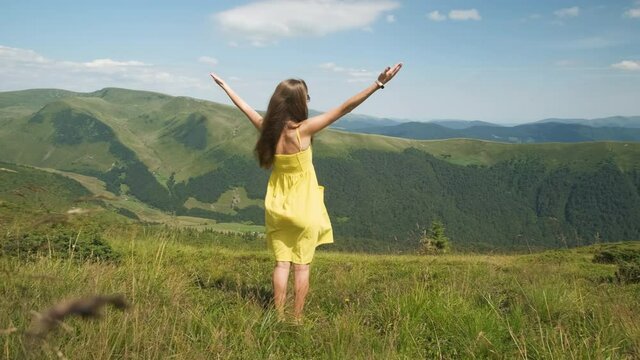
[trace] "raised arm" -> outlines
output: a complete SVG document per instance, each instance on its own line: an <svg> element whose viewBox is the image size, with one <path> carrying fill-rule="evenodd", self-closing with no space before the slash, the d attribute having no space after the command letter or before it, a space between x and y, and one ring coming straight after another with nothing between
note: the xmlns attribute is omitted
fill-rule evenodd
<svg viewBox="0 0 640 360"><path fill-rule="evenodd" d="M243 112L256 128L260 131L262 126L262 122L263 120L262 116L251 107L231 89L231 87L218 76L214 73L210 73L210 75L215 82L222 88L236 106Z"/></svg>
<svg viewBox="0 0 640 360"><path fill-rule="evenodd" d="M382 71L378 77L377 81L370 85L366 88L346 101L341 105L324 113L308 119L300 124L300 131L304 134L310 136L318 132L353 110L368 98L372 94L377 90L381 88L395 76L402 67L402 63L398 63L393 68L387 67Z"/></svg>

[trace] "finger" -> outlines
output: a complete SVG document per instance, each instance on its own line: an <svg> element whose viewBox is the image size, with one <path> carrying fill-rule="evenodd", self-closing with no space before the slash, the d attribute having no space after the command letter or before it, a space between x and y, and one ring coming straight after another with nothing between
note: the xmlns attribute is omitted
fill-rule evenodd
<svg viewBox="0 0 640 360"><path fill-rule="evenodd" d="M392 73L393 75L397 74L402 67L402 63L398 63L394 68Z"/></svg>

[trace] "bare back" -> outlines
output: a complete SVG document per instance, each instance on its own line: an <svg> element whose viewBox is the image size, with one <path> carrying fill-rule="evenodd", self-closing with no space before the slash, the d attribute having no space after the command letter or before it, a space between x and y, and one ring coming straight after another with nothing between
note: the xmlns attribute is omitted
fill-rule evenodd
<svg viewBox="0 0 640 360"><path fill-rule="evenodd" d="M283 130L276 146L276 154L294 154L300 151L306 150L310 144L310 136L304 136L302 132L299 132L300 142L298 142L298 137L296 133L298 129L299 124L294 123L290 122L291 125L285 126Z"/></svg>

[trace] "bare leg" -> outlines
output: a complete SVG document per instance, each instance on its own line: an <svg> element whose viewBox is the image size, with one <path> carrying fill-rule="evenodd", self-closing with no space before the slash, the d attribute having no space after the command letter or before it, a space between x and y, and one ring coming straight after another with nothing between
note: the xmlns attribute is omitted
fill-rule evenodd
<svg viewBox="0 0 640 360"><path fill-rule="evenodd" d="M290 266L290 262L277 261L274 269L273 276L274 301L275 307L278 313L280 320L284 320L284 310L286 298L286 294L289 272Z"/></svg>
<svg viewBox="0 0 640 360"><path fill-rule="evenodd" d="M296 322L301 322L304 305L306 296L308 292L309 286L309 264L294 264L295 280L295 294L294 315Z"/></svg>

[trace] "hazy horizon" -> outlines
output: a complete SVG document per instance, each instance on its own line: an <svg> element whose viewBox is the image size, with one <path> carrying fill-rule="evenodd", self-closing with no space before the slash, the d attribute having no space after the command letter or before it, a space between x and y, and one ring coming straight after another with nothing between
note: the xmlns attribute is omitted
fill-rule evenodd
<svg viewBox="0 0 640 360"><path fill-rule="evenodd" d="M419 118L400 118L380 116L355 111L347 115L361 116L370 117L383 120L390 120L403 123L406 122L425 122L448 121L459 121L472 122L476 121L485 122L497 125L506 126L513 126L537 122L550 119L569 120L579 119L582 120L593 120L614 117L638 117L639 115L611 115L599 117L569 118L571 117L550 117L537 119L505 122L497 121L489 119L472 119L450 118L433 118L429 119ZM85 91L51 87L47 88L31 88L8 90L0 90L0 93L5 92L36 90L56 90L69 91L83 93L92 93L111 88L117 88L126 90L155 92L170 96L185 97L203 101L209 101L225 105L234 106L226 101L219 101L187 95L169 94L165 92L148 89L139 89L125 88L114 86L109 86L91 90ZM320 112L328 110L328 109L319 110L311 107L308 110ZM266 112L266 109L255 108L258 111Z"/></svg>

